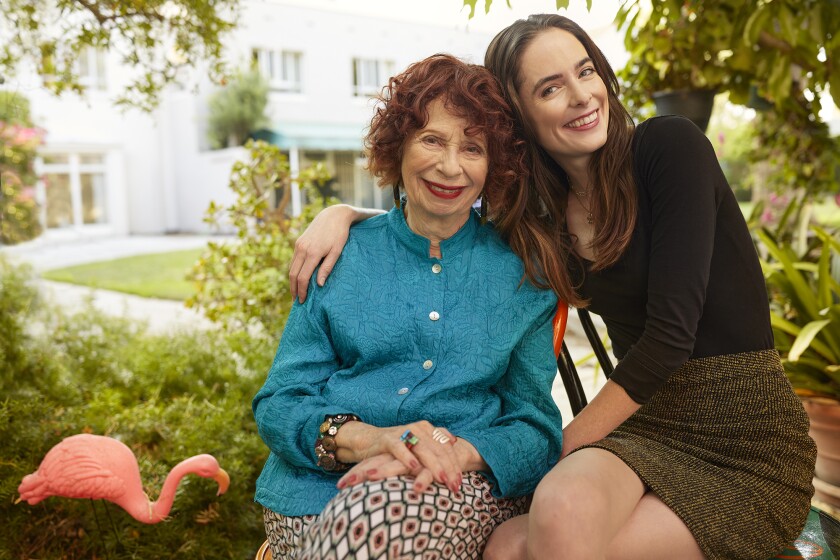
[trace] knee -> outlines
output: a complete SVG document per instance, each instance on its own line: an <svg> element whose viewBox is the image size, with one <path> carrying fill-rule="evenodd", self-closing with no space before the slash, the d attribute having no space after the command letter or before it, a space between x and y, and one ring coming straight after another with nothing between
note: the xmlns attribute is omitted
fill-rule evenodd
<svg viewBox="0 0 840 560"><path fill-rule="evenodd" d="M520 560L526 558L527 552L527 530L518 530L511 522L507 522L498 527L490 536L483 554L483 560Z"/></svg>
<svg viewBox="0 0 840 560"><path fill-rule="evenodd" d="M564 530L574 531L573 524L569 521L579 518L583 508L587 508L596 495L585 481L562 481L546 478L538 486L535 492L530 511L530 529L535 537L553 535L558 538Z"/></svg>
<svg viewBox="0 0 840 560"><path fill-rule="evenodd" d="M574 496L575 490L565 485L555 484L548 480L543 480L536 488L530 510L531 522L540 524L555 515L560 517L567 516L573 509Z"/></svg>

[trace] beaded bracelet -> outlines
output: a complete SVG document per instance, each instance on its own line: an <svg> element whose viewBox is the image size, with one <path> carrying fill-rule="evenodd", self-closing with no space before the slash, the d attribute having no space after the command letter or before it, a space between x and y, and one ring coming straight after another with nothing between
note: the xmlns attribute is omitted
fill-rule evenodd
<svg viewBox="0 0 840 560"><path fill-rule="evenodd" d="M326 471L335 472L348 470L352 465L340 462L336 459L335 452L337 448L335 437L340 427L344 424L350 421L360 421L358 416L351 414L340 414L336 415L327 415L319 428L319 435L315 443L315 452L317 459L317 465Z"/></svg>

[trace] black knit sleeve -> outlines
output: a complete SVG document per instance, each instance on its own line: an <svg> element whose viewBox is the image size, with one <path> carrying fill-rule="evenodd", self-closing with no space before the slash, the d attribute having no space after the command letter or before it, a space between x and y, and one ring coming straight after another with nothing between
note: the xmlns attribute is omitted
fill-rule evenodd
<svg viewBox="0 0 840 560"><path fill-rule="evenodd" d="M716 219L719 200L716 190L720 190L722 175L714 150L705 135L689 120L678 117L660 117L644 123L635 150L635 164L641 205L647 205L643 213L650 218L650 231L646 317L642 335L619 362L612 377L638 403L645 403L673 372L689 359L694 347L698 324L703 312L715 242Z"/></svg>

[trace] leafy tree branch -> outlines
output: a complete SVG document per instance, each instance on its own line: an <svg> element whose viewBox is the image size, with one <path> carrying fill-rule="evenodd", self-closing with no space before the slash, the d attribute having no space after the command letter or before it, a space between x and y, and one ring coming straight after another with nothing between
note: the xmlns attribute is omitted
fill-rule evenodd
<svg viewBox="0 0 840 560"><path fill-rule="evenodd" d="M138 107L149 112L157 106L161 90L170 83L183 83L185 77L182 69L206 64L211 76L217 79L222 75L222 38L236 26L239 0L4 0L0 5L0 73L4 78L13 77L24 65L33 66L44 79L44 85L57 95L69 91L82 94L87 87L79 73L79 60L89 48L118 52L122 63L135 71L128 84L115 100L118 105Z"/></svg>

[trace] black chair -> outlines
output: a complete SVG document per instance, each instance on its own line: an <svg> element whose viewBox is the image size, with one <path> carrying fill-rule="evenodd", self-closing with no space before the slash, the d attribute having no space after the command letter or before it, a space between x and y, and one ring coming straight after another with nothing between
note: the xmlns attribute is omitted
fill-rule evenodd
<svg viewBox="0 0 840 560"><path fill-rule="evenodd" d="M797 540L771 560L792 559L829 559L840 558L840 522L826 513L812 506L803 531ZM561 351L557 353L557 366L569 400L573 415L577 415L587 404L587 399L582 387L578 373L565 342L563 342ZM604 373L607 378L612 374L614 367L589 314L585 309L578 309L577 313L582 327ZM559 309L555 321L555 351L557 351L557 342L562 339L565 329L567 311Z"/></svg>

